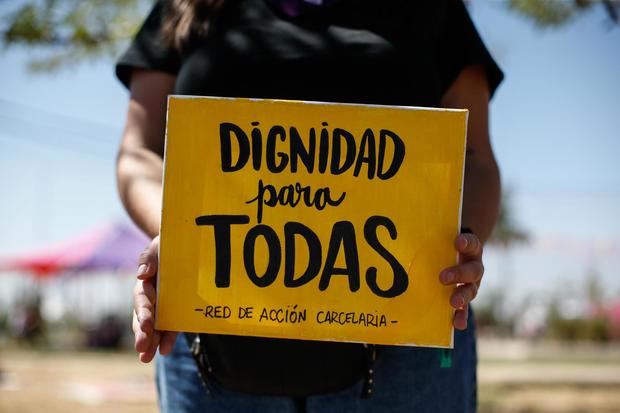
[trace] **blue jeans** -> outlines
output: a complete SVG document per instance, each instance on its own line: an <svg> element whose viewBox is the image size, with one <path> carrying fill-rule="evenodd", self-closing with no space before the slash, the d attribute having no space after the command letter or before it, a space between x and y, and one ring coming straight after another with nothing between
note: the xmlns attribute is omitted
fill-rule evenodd
<svg viewBox="0 0 620 413"><path fill-rule="evenodd" d="M455 345L452 354L452 367L440 367L441 351L437 349L389 346L383 348L374 368L374 395L366 400L361 398L362 380L342 392L301 398L247 395L220 388L211 395L207 394L198 376L196 365L191 355L185 338L179 335L171 355L156 358L156 376L160 410L164 413L244 413L248 412L267 413L346 413L350 412L369 413L425 413L472 413L476 411L476 354L474 321L470 314L470 327L464 331L455 331Z"/></svg>

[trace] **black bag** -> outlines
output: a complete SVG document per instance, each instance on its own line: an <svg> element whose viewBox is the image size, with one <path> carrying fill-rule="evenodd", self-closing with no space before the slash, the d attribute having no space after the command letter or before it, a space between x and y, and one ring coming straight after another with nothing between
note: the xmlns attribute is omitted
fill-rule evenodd
<svg viewBox="0 0 620 413"><path fill-rule="evenodd" d="M239 336L184 333L198 366L199 372L207 391L212 392L214 383L227 389L249 394L298 397L329 393L340 391L354 384L360 379L365 378L361 397L372 396L373 364L377 354L376 346L351 343L344 343L277 339Z"/></svg>

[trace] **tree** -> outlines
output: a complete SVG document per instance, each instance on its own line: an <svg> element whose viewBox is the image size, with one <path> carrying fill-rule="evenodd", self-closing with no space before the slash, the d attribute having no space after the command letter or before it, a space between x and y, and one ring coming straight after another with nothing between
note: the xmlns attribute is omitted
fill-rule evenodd
<svg viewBox="0 0 620 413"><path fill-rule="evenodd" d="M584 279L584 288L586 295L587 300L590 305L598 306L602 306L605 298L605 294L602 281L599 273L595 267L591 267L586 273Z"/></svg>
<svg viewBox="0 0 620 413"><path fill-rule="evenodd" d="M3 25L1 42L6 47L23 45L38 51L38 56L30 61L29 68L35 71L50 71L78 63L105 57L110 58L116 55L120 46L131 37L153 0L22 0L17 8L6 11L10 6L0 0L0 4L6 10L2 12ZM508 9L533 21L540 27L556 27L567 23L583 12L595 6L604 6L611 21L619 25L620 0L505 0ZM483 0L464 0L468 3Z"/></svg>
<svg viewBox="0 0 620 413"><path fill-rule="evenodd" d="M111 58L117 54L119 46L133 34L150 2L143 0L27 0L16 8L3 13L2 20L4 26L2 32L2 42L5 47L16 46L26 46L35 50L38 56L30 61L29 68L35 71L50 71L85 61L89 61L104 57ZM6 9L8 5L0 3Z"/></svg>
<svg viewBox="0 0 620 413"><path fill-rule="evenodd" d="M486 327L500 334L510 334L514 326L517 314L512 306L508 305L508 294L514 273L514 268L510 254L511 247L519 243L525 243L529 241L529 234L518 225L514 217L512 190L505 190L502 194L497 222L488 244L499 246L501 279L500 283L493 286L486 285L485 289L487 293L476 303L477 319L482 327Z"/></svg>
<svg viewBox="0 0 620 413"><path fill-rule="evenodd" d="M523 243L529 241L529 235L522 229L518 226L514 219L514 213L512 203L512 190L507 190L502 193L502 198L500 204L500 208L498 216L498 220L489 240L490 243L498 246L505 250L517 243Z"/></svg>
<svg viewBox="0 0 620 413"><path fill-rule="evenodd" d="M555 27L563 25L569 22L577 16L590 9L594 6L603 6L613 24L619 24L620 0L508 0L507 3L509 9L530 19L540 27Z"/></svg>

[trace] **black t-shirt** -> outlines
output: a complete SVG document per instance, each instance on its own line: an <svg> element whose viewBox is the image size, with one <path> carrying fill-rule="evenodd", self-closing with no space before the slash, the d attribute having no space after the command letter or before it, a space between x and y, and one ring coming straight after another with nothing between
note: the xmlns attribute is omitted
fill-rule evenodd
<svg viewBox="0 0 620 413"><path fill-rule="evenodd" d="M492 94L504 76L481 40L462 2L458 0L413 1L409 0L345 0L296 18L285 17L266 0L227 0L212 23L209 35L203 39L195 39L182 54L167 46L160 33L166 6L166 0L159 0L128 49L119 59L116 68L118 77L125 85L129 85L132 67L163 71L177 76L175 94L286 99L419 106L439 106L441 97L462 69L468 65L481 64L485 69Z"/></svg>
<svg viewBox="0 0 620 413"><path fill-rule="evenodd" d="M206 38L194 40L180 53L166 45L160 33L166 6L166 0L159 0L127 50L119 59L116 68L117 77L128 87L133 67L166 72L177 76L175 94L303 100L438 107L442 96L464 67L474 64L483 65L492 94L503 76L481 40L461 0L344 0L293 19L283 15L266 0L225 0ZM227 387L249 393L301 395L340 390L344 383L353 384L364 372L366 354L360 345L350 344L210 335L204 337L216 377Z"/></svg>

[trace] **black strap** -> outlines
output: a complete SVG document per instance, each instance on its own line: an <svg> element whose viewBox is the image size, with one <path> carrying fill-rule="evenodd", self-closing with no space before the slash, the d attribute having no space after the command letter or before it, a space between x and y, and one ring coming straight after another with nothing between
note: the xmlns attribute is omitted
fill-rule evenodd
<svg viewBox="0 0 620 413"><path fill-rule="evenodd" d="M213 386L211 385L210 376L212 372L212 368L207 355L201 343L200 334L190 333L182 333L185 337L191 353L197 365L197 372L205 390L209 396L213 395Z"/></svg>
<svg viewBox="0 0 620 413"><path fill-rule="evenodd" d="M377 346L372 344L364 344L366 351L366 363L367 363L364 382L362 388L361 398L365 399L373 396L374 390L374 366L377 356Z"/></svg>

